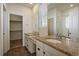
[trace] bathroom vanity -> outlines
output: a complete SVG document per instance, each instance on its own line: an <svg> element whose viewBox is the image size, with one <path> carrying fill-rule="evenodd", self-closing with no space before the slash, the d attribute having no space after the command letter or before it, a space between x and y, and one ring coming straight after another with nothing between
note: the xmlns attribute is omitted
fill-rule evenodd
<svg viewBox="0 0 79 59"><path fill-rule="evenodd" d="M76 43L71 40L69 42L69 39L65 39L61 40L61 41L53 36L39 37L41 36L35 35L32 33L27 33L29 34L25 34L26 39L25 43L26 41L26 47L30 53L35 53L36 51L36 56L67 56L78 55L78 50L77 43ZM71 45L74 43L74 44L72 47ZM69 44L69 45L68 46L68 44Z"/></svg>

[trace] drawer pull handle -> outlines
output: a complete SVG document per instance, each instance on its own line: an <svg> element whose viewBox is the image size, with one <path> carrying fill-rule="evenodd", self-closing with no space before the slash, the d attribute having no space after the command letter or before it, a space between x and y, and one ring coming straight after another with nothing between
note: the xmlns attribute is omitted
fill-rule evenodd
<svg viewBox="0 0 79 59"><path fill-rule="evenodd" d="M38 48L38 51L40 51L40 48Z"/></svg>

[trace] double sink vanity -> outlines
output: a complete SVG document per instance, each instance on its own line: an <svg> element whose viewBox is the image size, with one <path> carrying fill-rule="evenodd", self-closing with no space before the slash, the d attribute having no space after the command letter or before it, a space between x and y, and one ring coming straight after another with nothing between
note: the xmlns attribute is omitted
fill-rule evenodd
<svg viewBox="0 0 79 59"><path fill-rule="evenodd" d="M61 39L61 40L57 38L57 37L53 35L43 36L43 37L35 34L33 33L25 33L25 45L28 50L31 54L36 53L36 56L68 56L79 55L79 50L78 52L79 49L77 45L78 45L78 40L77 42L72 40L73 39L66 38L68 39Z"/></svg>

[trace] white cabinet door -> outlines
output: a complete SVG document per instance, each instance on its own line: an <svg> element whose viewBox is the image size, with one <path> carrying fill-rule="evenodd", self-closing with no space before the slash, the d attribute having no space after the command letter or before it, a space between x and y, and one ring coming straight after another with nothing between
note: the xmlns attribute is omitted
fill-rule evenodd
<svg viewBox="0 0 79 59"><path fill-rule="evenodd" d="M51 56L67 56L67 55L51 47L45 44L44 45L44 50L46 54L46 55Z"/></svg>
<svg viewBox="0 0 79 59"><path fill-rule="evenodd" d="M37 41L36 44L36 55L39 56L68 56L66 54L53 48L49 46L48 45L43 43L39 41Z"/></svg>
<svg viewBox="0 0 79 59"><path fill-rule="evenodd" d="M43 43L38 41L36 43L36 55L39 56L43 56Z"/></svg>
<svg viewBox="0 0 79 59"><path fill-rule="evenodd" d="M36 56L43 56L43 48L39 47L41 46L36 45Z"/></svg>
<svg viewBox="0 0 79 59"><path fill-rule="evenodd" d="M30 39L28 39L28 49L31 54L35 52L36 48L35 50L36 46L35 48L36 45L32 43Z"/></svg>

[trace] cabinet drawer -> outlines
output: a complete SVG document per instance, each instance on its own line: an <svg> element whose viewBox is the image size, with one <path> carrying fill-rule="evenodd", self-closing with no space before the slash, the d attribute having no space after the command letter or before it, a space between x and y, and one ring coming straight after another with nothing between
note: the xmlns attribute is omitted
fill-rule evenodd
<svg viewBox="0 0 79 59"><path fill-rule="evenodd" d="M36 41L36 45L42 48L43 50L43 43L39 41Z"/></svg>
<svg viewBox="0 0 79 59"><path fill-rule="evenodd" d="M36 45L32 43L30 39L28 39L28 49L30 53L34 53L36 49L35 50L36 46Z"/></svg>
<svg viewBox="0 0 79 59"><path fill-rule="evenodd" d="M43 43L39 41L36 41L36 55L39 56L43 56Z"/></svg>
<svg viewBox="0 0 79 59"><path fill-rule="evenodd" d="M44 51L45 51L51 56L67 56L67 55L51 47L45 44L44 45L44 49L45 47Z"/></svg>
<svg viewBox="0 0 79 59"><path fill-rule="evenodd" d="M43 48L41 48L41 46L36 45L36 55L39 56L43 56Z"/></svg>
<svg viewBox="0 0 79 59"><path fill-rule="evenodd" d="M32 43L36 44L36 41L34 39L30 39Z"/></svg>

